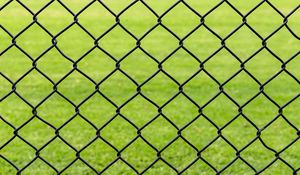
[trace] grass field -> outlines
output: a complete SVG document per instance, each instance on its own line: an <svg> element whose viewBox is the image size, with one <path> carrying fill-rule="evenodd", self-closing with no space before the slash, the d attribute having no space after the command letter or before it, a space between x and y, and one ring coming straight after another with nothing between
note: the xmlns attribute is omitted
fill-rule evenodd
<svg viewBox="0 0 300 175"><path fill-rule="evenodd" d="M145 81L158 71L158 63L138 48L123 60L123 57L136 46L137 41L118 25L99 41L99 46L109 53L115 60L96 47L91 51L95 40L75 24L56 38L58 48L64 53L65 57L55 48L45 51L52 46L52 37L36 24L19 35L22 30L32 22L33 16L15 0L0 11L0 24L14 36L18 47L23 49L28 55L23 54L15 45L0 55L0 73L9 78L11 83L0 75L0 116L4 120L0 120L0 155L10 161L20 169L26 167L21 173L27 175L56 174L55 169L64 174L96 174L77 157L75 152L84 149L79 156L98 171L102 171L111 162L117 159L117 150L121 150L121 157L132 165L138 172L142 172L157 159L157 152L139 137L123 151L123 149L131 140L137 137L138 128L143 128L140 134L158 150L163 149L161 157L175 167L179 172L197 158L197 151L180 137L169 146L164 147L176 138L178 129L183 128L182 136L200 150L216 138L215 142L203 151L201 156L219 171L236 158L236 150L218 135L218 128L222 128L222 136L232 143L238 151L256 138L257 130L245 117L251 120L256 127L263 130L260 137L273 152L257 140L241 152L240 156L255 168L257 172L261 171L276 158L274 150L279 152L297 138L297 129L289 125L281 116L268 126L270 121L278 116L279 107L284 106L282 113L295 127L300 128L299 111L300 99L295 99L289 106L284 105L300 93L300 84L284 71L264 86L264 91L276 104L261 94L249 103L250 99L260 92L259 81L262 85L281 70L282 62L287 62L286 68L296 79L300 80L300 41L296 38L284 27L266 41L268 49L279 57L274 57L267 49L263 49L245 64L246 70L258 79L258 83L240 68L240 62L225 48L219 50L211 59L206 59L222 46L220 39L202 26L183 41L183 46L196 56L204 65L206 72L202 71L195 75L200 69L200 63L183 48L178 49L168 60L164 60L167 56L179 47L179 40L162 27L158 26L140 41L141 47L158 61L162 61L163 70L176 79L176 83L161 71L149 81ZM96 39L116 23L115 17L96 1L78 16L78 22ZM157 23L157 18L140 1L120 16L121 24L139 38ZM205 24L223 38L227 36L242 23L242 18L228 4L224 3L205 17ZM175 8L162 17L162 23L175 33L179 38L183 38L200 23L200 18L187 8L183 3L179 3ZM262 40L245 25L225 41L226 46L243 62L262 47ZM282 24L283 18L265 2L247 17L247 23L265 39ZM43 26L54 36L73 22L74 17L55 0L51 5L37 15L37 22ZM295 169L300 168L299 141L278 155ZM206 13L221 1L215 0L184 0L201 15ZM255 174L253 170L238 158L230 167L225 169L221 174ZM103 174L129 175L137 173L120 159ZM299 5L299 0L269 0L285 16ZM172 0L143 0L161 16L176 1ZM293 170L278 159L263 174L273 175L292 174ZM198 161L182 174L215 174L216 172L202 161ZM145 174L175 174L177 173L160 159ZM247 14L260 0L247 1L229 0L242 14ZM129 4L131 0L102 0L116 15ZM288 18L288 24L295 34L300 35L300 8ZM60 0L75 14L91 1ZM47 1L21 0L34 14L45 5ZM14 174L18 171L4 159L0 159L0 175ZM12 38L0 28L0 53L12 44ZM116 117L99 134L116 148L114 149L99 138L87 147L84 147L96 137L97 128L102 128L112 117ZM53 83L32 67L33 63L30 59L36 60L36 68L49 77L57 86L57 91L71 101L72 104L57 93L53 93ZM158 105L156 107L139 94L128 103L124 103L136 94L137 84L142 84L141 93ZM114 70L115 72L99 86L100 92L111 100L111 103L98 93L94 93L96 85ZM236 103L232 102L225 94L219 92L219 84L226 82L234 73L240 73L224 85L223 89ZM178 94L179 84L184 83L183 92L193 100L197 105L180 93L168 104L168 100ZM203 106L202 114L214 122L215 126L202 116L189 125L186 125L200 114L198 106ZM116 68L116 60L121 60L120 69L134 79L136 84ZM239 115L233 123L228 122L239 114L239 106L243 106L243 115ZM12 83L16 83L16 92L3 99L12 89ZM163 106L162 115L158 115L158 106ZM78 71L73 69L72 60L77 63ZM39 157L50 163L54 169L43 162ZM60 137L73 146L72 150ZM21 100L16 94L27 100L28 104ZM6 0L0 0L0 7L5 4ZM63 169L74 160L74 164L68 168ZM119 116L115 111L121 106ZM298 54L291 62L287 60ZM10 138L15 138L3 147ZM13 135L16 127L18 136ZM90 77L93 81L85 77L82 73ZM215 77L215 82L207 73ZM156 118L150 124L146 125L150 120ZM35 156L38 149L39 158ZM171 120L175 126L165 119ZM35 159L27 168L28 163ZM124 119L131 120L131 124ZM12 125L6 124L4 119ZM21 141L20 137L28 142ZM27 76L21 77L27 72ZM192 76L191 80L185 83Z"/></svg>

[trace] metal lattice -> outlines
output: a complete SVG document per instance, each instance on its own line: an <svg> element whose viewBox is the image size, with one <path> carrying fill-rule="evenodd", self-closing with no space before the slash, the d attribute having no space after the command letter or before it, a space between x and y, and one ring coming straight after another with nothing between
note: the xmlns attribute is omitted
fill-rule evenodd
<svg viewBox="0 0 300 175"><path fill-rule="evenodd" d="M283 29L287 29L292 39L299 41L298 33L289 24L289 20L300 8L299 3L287 14L282 13L273 3L267 0L261 0L246 13L242 13L230 0L219 1L204 14L200 14L189 1L183 0L174 1L163 13L159 14L147 0L135 0L125 6L120 12L116 13L105 1L95 0L89 2L77 12L72 9L62 0L53 0L46 3L35 12L31 7L21 0L9 0L1 5L0 12L8 8L14 3L20 6L33 17L29 24L13 35L5 25L0 24L2 34L8 35L11 41L6 48L0 51L0 58L13 49L20 51L31 63L31 67L14 81L0 69L1 84L8 83L12 88L0 98L0 104L9 101L11 96L15 96L31 110L32 116L19 125L12 124L7 118L9 111L0 113L1 122L12 131L12 136L0 145L0 151L9 148L14 140L19 139L33 151L29 160L21 165L14 159L1 152L2 166L14 169L12 173L21 174L37 161L41 161L44 166L48 167L53 174L62 174L77 166L76 163L81 162L87 169L82 171L91 171L95 174L103 174L116 164L120 162L128 168L128 172L120 172L126 174L147 174L154 167L159 168L163 167L168 168L175 174L184 174L199 162L208 169L215 174L223 174L237 162L248 168L246 173L255 174L260 174L266 171L278 162L296 175L300 169L300 165L293 165L282 156L288 149L297 143L300 136L299 128L282 112L297 100L300 95L300 80L285 67L299 55L299 43L297 52L285 60L268 46L268 42ZM60 46L60 37L74 26L78 28L92 40L92 44L88 51L84 53L77 58L68 56ZM54 95L63 99L74 110L72 116L66 120L59 126L55 126L40 114L40 108ZM114 18L114 22L108 29L97 36L89 31L89 27L81 23L81 15L96 3ZM94 50L99 50L114 63L114 69L99 80L82 70L78 65ZM184 36L180 36L164 23L164 18L175 10L178 5L183 6L198 19L198 24ZM281 18L282 22L269 35L263 36L248 22L248 18L264 4ZM129 10L139 4L154 16L155 21L153 25L139 36L123 23L122 16ZM139 81L122 67L122 63L136 51L141 52L149 58L145 63L149 61L155 63L156 70L143 81ZM207 23L207 18L224 5L231 9L240 19L239 25L226 35L221 35ZM143 47L144 40L159 27L173 38L176 46L160 60L147 49ZM267 129L281 118L293 130L294 138L280 150L275 149L268 145L262 135ZM42 99L35 103L29 100L27 96L20 93L19 86L32 73L36 71L39 76L51 84L52 90ZM186 56L191 57L197 66L197 70L182 82L165 69L165 65L180 50L185 52ZM220 45L209 55L204 58L194 53L186 46L185 41L192 37L200 28L216 38ZM263 51L271 55L280 65L280 69L266 80L262 81L247 68L248 63ZM58 51L63 58L72 65L72 69L63 76L55 80L45 71L39 68L39 61L43 59L47 53L54 50ZM242 28L250 31L260 41L260 47L247 56L240 56L226 43ZM19 44L21 37L34 25L45 32L51 45L38 55L30 53ZM266 87L283 74L287 75L295 84L298 90L294 97L282 104L266 92ZM221 51L225 51L229 54L238 62L239 68L222 82L206 67ZM83 114L82 107L96 96L104 99L106 104L112 106L114 113L106 122L100 125L95 123ZM70 140L65 138L61 133L77 117L93 128L94 134L88 143L82 143L80 148L74 146ZM58 3L63 10L73 18L71 23L56 33L50 30L51 25L45 25L39 20L40 15L54 3ZM259 126L245 113L245 108L260 96L274 106L276 115L271 118L264 126ZM94 90L81 100L77 101L60 90L60 85L75 73L83 77L93 86ZM119 56L112 55L109 50L101 46L102 42L116 27L134 41L134 46L127 52ZM147 95L144 89L156 77L161 75L167 77L167 81L171 81L177 89L165 102L159 103ZM126 96L122 103L116 102L114 97L108 95L101 89L116 73L121 75L134 86L135 92ZM186 86L200 74L205 75L213 85L207 88L217 87L217 92L210 98L201 104L186 92ZM122 110L138 97L154 107L156 112L146 123L138 125L127 115ZM135 134L126 144L120 147L115 145L112 140L101 134L117 119L120 119L129 126L134 128ZM99 140L108 147L113 150L115 157L104 163L103 168L97 168L82 156L83 152ZM188 120L182 125L178 125L164 110L180 96L195 108L198 114L189 120L183 116L182 120ZM144 136L144 130L152 125L158 118L172 126L172 132L175 136L161 147ZM224 134L228 126L242 118L247 123L255 135L241 147L237 147L235 143ZM245 75L254 82L256 88L254 93L242 102L226 90L226 86L241 74ZM234 115L222 125L218 124L213 118L206 113L207 108L222 95L230 103L234 104ZM20 133L25 128L31 124L35 119L47 127L55 134L39 147L35 145ZM58 139L69 149L73 152L74 158L70 160L63 160L65 166L61 169L42 155L52 143ZM128 161L124 154L136 141L147 146L152 151L155 158L144 167L138 167L136 162ZM181 147L188 147L192 150L193 158L189 163L180 168L163 155L173 145L180 140L178 153ZM214 132L215 136L202 147L195 145L183 132L200 119L209 124L214 129L191 134L199 139L210 132ZM272 153L272 157L264 167L258 168L243 155L254 143L258 143L264 150ZM226 165L221 167L211 161L210 157L214 157L216 153L207 152L219 139L234 152L234 156ZM118 88L127 87L126 83L120 82L121 84ZM114 131L118 134L123 133L122 129ZM123 43L114 49L123 48ZM68 81L68 86L72 86L73 81ZM12 152L11 154L24 154L21 152ZM198 174L205 170L198 168ZM229 71L229 67L219 71ZM173 111L180 113L174 106ZM153 128L152 133L156 132L157 128ZM78 95L82 92L72 92ZM77 174L84 174L84 172L77 172ZM161 88L167 91L168 87ZM228 23L231 19L225 19ZM36 48L30 48L32 52ZM21 105L20 103L10 105ZM235 132L243 132L239 130Z"/></svg>

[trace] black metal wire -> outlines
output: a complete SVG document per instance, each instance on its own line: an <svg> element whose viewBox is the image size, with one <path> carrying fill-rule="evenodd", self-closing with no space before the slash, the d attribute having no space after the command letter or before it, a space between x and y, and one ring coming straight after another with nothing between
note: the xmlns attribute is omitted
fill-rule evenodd
<svg viewBox="0 0 300 175"><path fill-rule="evenodd" d="M300 5L296 6L291 12L285 15L268 0L262 0L245 15L228 0L222 0L203 15L185 0L178 0L162 14L157 13L146 0L134 0L117 14L102 0L93 0L76 13L61 0L52 0L47 3L36 12L29 8L20 0L14 0L32 15L32 22L14 36L13 34L0 23L0 27L12 40L8 47L0 51L0 57L14 47L25 55L32 62L32 67L24 74L14 81L0 71L0 76L10 84L12 88L7 94L0 98L0 103L14 94L32 109L32 115L28 120L18 127L13 125L0 115L0 119L14 131L12 137L0 146L0 150L4 149L15 139L20 139L35 151L35 157L23 167L16 166L13 161L1 154L0 157L16 170L17 174L22 174L34 161L41 160L57 174L61 174L71 167L79 160L97 175L105 172L118 161L122 161L137 174L143 174L150 170L160 160L177 174L182 174L195 164L200 161L208 165L215 174L221 174L237 161L242 161L253 174L259 174L263 172L276 162L280 161L288 167L296 175L300 167L294 167L280 155L300 139L300 130L283 114L283 110L300 96L300 93L286 103L281 105L265 92L265 88L272 80L285 73L291 77L300 86L300 80L286 69L286 65L299 55L300 50L288 59L284 60L268 47L267 43L280 29L285 28L290 32L295 39L300 40L300 36L289 26L288 20L299 9ZM94 41L94 45L77 60L66 55L58 44L60 36L73 26L78 26ZM43 99L35 105L17 92L18 84L33 71L37 71L52 84L53 90ZM139 37L124 26L120 18L130 7L135 6L138 2L142 3L157 20L156 24ZM75 114L58 128L38 115L39 107L49 100L54 95L58 95L74 107ZM100 5L115 18L115 23L106 31L99 36L95 36L79 22L80 15L96 2ZM115 62L115 69L100 81L94 79L78 68L78 64L90 53L98 48ZM122 62L136 50L141 51L157 64L157 70L144 81L140 83L123 70L121 66ZM177 47L161 60L157 59L142 46L143 40L158 27L162 27L167 32L176 39L178 43ZM100 90L102 85L117 72L127 77L136 86L136 92L122 104L117 104ZM183 37L179 36L164 23L164 17L171 12L179 4L183 5L199 18L199 24ZM182 83L167 72L163 66L179 49L183 49L186 53L197 61L199 65L199 69ZM213 30L206 22L206 18L223 4L228 5L241 19L241 23L226 36L222 37ZM278 152L269 146L260 135L279 118L283 120L294 129L297 137ZM52 45L36 58L29 54L18 44L18 40L33 24L37 25L51 37ZM269 5L283 20L280 26L267 36L263 36L248 23L247 18L263 4ZM59 133L66 125L72 121L75 117L79 117L88 123L95 131L95 136L91 141L80 149L76 148ZM261 40L261 46L244 61L226 44L228 39L242 27L247 28ZM115 113L101 128L84 116L79 109L95 95L100 95L115 108ZM281 63L281 70L263 83L254 75L249 72L245 65L263 50L268 52ZM221 45L210 55L206 59L199 58L185 46L185 41L200 28L204 28L218 39ZM76 71L90 81L94 87L94 92L77 104L60 91L57 87ZM241 67L224 82L218 81L205 67L208 61L215 57L222 50L228 51L239 63ZM178 91L163 104L158 104L144 94L142 88L159 74L163 74L176 84ZM244 108L251 102L259 96L263 96L278 108L277 115L263 127L257 126L244 112ZM117 117L121 117L136 130L136 136L121 149L116 147L101 135L103 130L114 121ZM57 81L53 80L37 66L37 62L52 49L56 49L72 66L72 69ZM198 104L194 99L185 92L185 86L200 73L207 75L218 87L219 91L203 105ZM40 14L54 2L58 2L69 15L73 16L73 21L56 34L51 33L38 19ZM101 46L101 40L117 27L120 28L136 42L135 46L119 59L115 57ZM177 130L177 136L163 147L159 149L143 135L143 130L152 124L158 117L162 117ZM198 115L183 126L179 126L162 111L179 95L183 96L198 109ZM101 140L116 152L116 158L100 171L87 162L80 154L97 140ZM156 152L156 159L141 171L122 157L123 152L139 138ZM157 115L142 126L138 126L122 113L122 109L138 96L143 98L157 109ZM220 128L204 111L206 107L222 94L235 105L237 110L236 116ZM257 93L244 103L239 102L224 90L225 86L241 73L247 74L258 85ZM199 118L203 118L217 130L217 136L208 143L203 148L199 148L188 140L182 133ZM224 136L223 130L239 118L243 118L257 131L256 136L242 148L238 148ZM58 138L74 151L75 159L68 164L62 169L57 168L40 154L50 144ZM20 135L19 132L34 119L37 119L49 127L55 132L55 136L42 146L38 148ZM179 169L163 157L162 153L179 139L183 141L195 151L195 157L184 169ZM235 151L236 155L234 159L221 169L216 167L204 157L203 153L213 145L218 139L222 139L225 143ZM242 155L245 150L257 141L274 154L273 160L261 169L257 169L248 161ZM0 7L0 11L6 8L14 1L9 0Z"/></svg>

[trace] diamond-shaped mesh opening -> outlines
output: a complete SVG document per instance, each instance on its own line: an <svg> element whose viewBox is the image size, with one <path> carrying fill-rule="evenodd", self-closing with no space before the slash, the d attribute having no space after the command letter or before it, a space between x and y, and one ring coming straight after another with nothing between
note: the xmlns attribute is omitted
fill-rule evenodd
<svg viewBox="0 0 300 175"><path fill-rule="evenodd" d="M22 95L22 96L27 99L25 100L32 104L37 104L43 100L45 98L52 92L53 86L50 81L46 79L43 75L38 72L34 70L33 70L22 79L19 81L16 87L18 93Z"/></svg>
<svg viewBox="0 0 300 175"><path fill-rule="evenodd" d="M200 155L214 167L218 170L220 171L222 169L228 164L235 158L235 152L233 148L227 143L222 139L220 138L214 142L206 149ZM212 157L208 155L214 154L217 156Z"/></svg>
<svg viewBox="0 0 300 175"><path fill-rule="evenodd" d="M203 109L203 113L210 119L218 126L222 126L229 122L230 120L238 114L238 109L233 102L224 95L222 94L217 97Z"/></svg>
<svg viewBox="0 0 300 175"><path fill-rule="evenodd" d="M295 0L282 1L268 0L253 0L248 2L235 0L214 0L208 1L186 0L88 0L79 1L67 0L48 1L18 0L0 0L0 174L125 174L265 174L296 174L300 171L299 156L299 89L300 83L299 64L299 2Z"/></svg>
<svg viewBox="0 0 300 175"><path fill-rule="evenodd" d="M245 146L256 137L256 130L247 120L242 117L244 116L240 116L237 118L231 123L224 128L222 132L223 136L231 142L231 143L236 146L234 147L241 148ZM238 130L239 130L239 132L235 132Z"/></svg>
<svg viewBox="0 0 300 175"><path fill-rule="evenodd" d="M104 53L98 49L94 49L94 50L84 57L78 64L78 69L87 75L94 80L94 81L99 82L105 78L107 76L113 71L115 70L115 61L108 56Z"/></svg>
<svg viewBox="0 0 300 175"><path fill-rule="evenodd" d="M121 114L123 115L131 121L136 125L139 126L143 126L158 114L157 109L156 107L144 98L140 96L139 96L137 97L136 97L124 106L121 110Z"/></svg>
<svg viewBox="0 0 300 175"><path fill-rule="evenodd" d="M258 96L246 105L243 109L243 114L256 125L260 128L261 128L266 125L278 114L278 107L272 103L272 102L263 95L262 94ZM263 106L267 109L262 110L261 111L261 106Z"/></svg>
<svg viewBox="0 0 300 175"><path fill-rule="evenodd" d="M185 36L187 34L193 30L198 24L200 19L199 16L182 3L178 3L175 7L162 18L163 24L165 25L177 35L181 37ZM182 18L180 19L182 20L177 20L178 17Z"/></svg>
<svg viewBox="0 0 300 175"><path fill-rule="evenodd" d="M34 149L20 139L19 138L15 138L8 144L3 148L0 151L1 156L9 160L18 167L23 167L27 165L35 156L35 152Z"/></svg>
<svg viewBox="0 0 300 175"><path fill-rule="evenodd" d="M176 169L181 170L193 161L197 156L197 151L190 146L181 139L178 139L174 142L162 152L162 157L169 163L176 168Z"/></svg>
<svg viewBox="0 0 300 175"><path fill-rule="evenodd" d="M170 75L174 78L181 83L186 81L188 79L199 70L199 65L200 65L199 61L190 55L186 52L183 50L181 49L179 50L163 63L163 69Z"/></svg>
<svg viewBox="0 0 300 175"><path fill-rule="evenodd" d="M36 24L34 24L17 38L18 45L32 57L34 58L42 54L47 49L52 45L51 42L51 37L41 28Z"/></svg>
<svg viewBox="0 0 300 175"><path fill-rule="evenodd" d="M72 58L70 59L76 60L82 56L84 54L90 50L93 46L94 41L93 40L84 30L77 25L75 24L69 28L64 32L60 35L58 36L57 41L57 46L66 56ZM74 50L75 47L77 51L75 53Z"/></svg>
<svg viewBox="0 0 300 175"><path fill-rule="evenodd" d="M217 80L222 83L229 79L232 76L240 69L240 64L238 61L231 53L224 49L222 49L217 53L203 65L205 65L205 70L206 70ZM227 67L230 67L230 69L227 69Z"/></svg>
<svg viewBox="0 0 300 175"><path fill-rule="evenodd" d="M163 108L163 114L167 116L170 120L176 124L177 126L182 127L195 118L198 114L198 107L190 101L184 96L183 95L179 95L173 100L169 103ZM177 109L176 111L173 109Z"/></svg>
<svg viewBox="0 0 300 175"><path fill-rule="evenodd" d="M162 60L170 54L178 47L178 43L179 41L170 33L167 30L160 26L159 26L154 29L147 35L143 39L141 43L141 47L154 57L154 58L158 60Z"/></svg>
<svg viewBox="0 0 300 175"><path fill-rule="evenodd" d="M146 169L156 158L156 151L153 149L148 145L141 139L139 139L135 141L128 147L122 152L122 158L124 159L134 167L140 172Z"/></svg>
<svg viewBox="0 0 300 175"><path fill-rule="evenodd" d="M38 69L42 71L45 74L52 80L55 82L57 82L65 76L72 68L72 62L71 62L64 57L55 49L52 49L49 51L38 60L37 65ZM55 67L53 66L54 64L55 66Z"/></svg>
<svg viewBox="0 0 300 175"><path fill-rule="evenodd" d="M166 119L161 116L160 116L153 121L147 126L142 130L142 134L144 138L154 146L159 149L163 148L165 146L176 137L177 133L177 131L175 127L169 123ZM156 130L156 132L153 132L153 130Z"/></svg>
<svg viewBox="0 0 300 175"><path fill-rule="evenodd" d="M280 61L279 61L271 54L267 51L266 50L262 50L246 63L245 66L247 70L251 74L259 81L262 83L263 83L268 80L274 75L281 69L281 66Z"/></svg>
<svg viewBox="0 0 300 175"><path fill-rule="evenodd" d="M209 27L222 37L226 36L232 31L238 27L242 22L242 17L237 14L227 3L224 2L213 11L209 14L208 15L205 19L207 26ZM231 19L229 20L224 20L226 19Z"/></svg>
<svg viewBox="0 0 300 175"><path fill-rule="evenodd" d="M118 104L122 104L135 94L136 90L136 86L135 85L127 76L120 72L116 72L105 81L103 82L105 83L101 84L101 92L102 92L115 103Z"/></svg>
<svg viewBox="0 0 300 175"><path fill-rule="evenodd" d="M204 27L202 26L199 28L190 35L190 37L186 38L184 41L184 47L186 48L200 59L201 61L207 58L211 55L221 47L221 41L207 29Z"/></svg>
<svg viewBox="0 0 300 175"><path fill-rule="evenodd" d="M58 34L58 33L64 29L73 22L73 19L72 14L69 13L59 2L55 1L48 6L39 13L37 17L38 18L38 22L43 25L46 29L54 35Z"/></svg>
<svg viewBox="0 0 300 175"><path fill-rule="evenodd" d="M136 42L134 38L123 29L119 26L116 26L107 34L102 38L101 38L99 42L100 43L99 45L111 55L118 59L121 58L134 48Z"/></svg>
<svg viewBox="0 0 300 175"><path fill-rule="evenodd" d="M28 120L32 115L32 109L23 101L16 95L14 94L12 94L2 101L1 100L0 107L0 113L1 117L11 124L16 127L18 127Z"/></svg>
<svg viewBox="0 0 300 175"><path fill-rule="evenodd" d="M123 118L121 116L117 116L114 120L109 123L104 129L100 131L101 136L106 140L112 144L112 145L118 149L122 149L123 148L135 137L136 133L136 129L129 123Z"/></svg>
<svg viewBox="0 0 300 175"><path fill-rule="evenodd" d="M257 32L262 36L265 37L269 35L278 28L281 24L283 20L283 19L268 3L264 2L250 14L247 18L247 23ZM269 18L269 16L272 16L272 18ZM259 20L256 19L260 18L259 19Z"/></svg>
<svg viewBox="0 0 300 175"><path fill-rule="evenodd" d="M152 75L157 71L157 63L147 55L140 50L136 50L133 52L128 56L121 62L121 69L125 72L131 77L138 83L141 83L145 81Z"/></svg>
<svg viewBox="0 0 300 175"><path fill-rule="evenodd" d="M189 81L185 84L184 88L184 92L190 97L198 104L202 105L206 103L211 99L213 98L213 96L217 94L219 90L218 84L205 73L203 72L201 72L196 75Z"/></svg>
<svg viewBox="0 0 300 175"><path fill-rule="evenodd" d="M71 118L73 119L64 126L64 127L59 130L60 134L61 138L62 137L75 148L79 149L83 147L96 136L96 129L92 127L89 123L80 117L79 116L75 116L75 118Z"/></svg>
<svg viewBox="0 0 300 175"><path fill-rule="evenodd" d="M261 48L261 42L260 38L247 27L245 26L244 26L241 28L227 39L226 42L226 44L230 50L236 54L240 59L245 60L250 57L253 53Z"/></svg>
<svg viewBox="0 0 300 175"><path fill-rule="evenodd" d="M85 27L83 28L85 28L95 36L98 36L106 31L112 26L114 25L115 21L113 14L112 14L102 5L99 2L95 1L94 1L88 8L81 13L80 14L78 18L79 18L79 23Z"/></svg>
<svg viewBox="0 0 300 175"><path fill-rule="evenodd" d="M163 104L173 96L176 94L178 88L176 86L175 82L171 80L168 76L160 72L142 87L143 94L145 95L156 103L159 104Z"/></svg>
<svg viewBox="0 0 300 175"><path fill-rule="evenodd" d="M199 117L201 118L199 118L192 123L186 128L182 131L182 134L184 138L185 138L191 143L198 148L201 149L205 147L207 143L211 142L213 139L217 137L217 129L215 126L202 116Z"/></svg>
<svg viewBox="0 0 300 175"><path fill-rule="evenodd" d="M76 103L80 103L81 102L94 92L95 87L93 83L83 75L78 72L75 71L67 76L58 86L58 88L59 92ZM80 94L80 96L79 96L75 94ZM81 85L84 84L84 86Z"/></svg>
<svg viewBox="0 0 300 175"><path fill-rule="evenodd" d="M105 124L110 119L115 115L116 111L116 107L114 106L102 96L101 95L97 93L98 94L95 94L86 101L80 106L80 114L83 116L95 125L100 127L101 126Z"/></svg>
<svg viewBox="0 0 300 175"><path fill-rule="evenodd" d="M29 58L24 54L20 51L14 47L10 49L2 55L1 54L0 65L0 72L4 74L6 76L13 81L15 81L28 71L30 70L31 66L31 62ZM10 70L14 67L13 71Z"/></svg>
<svg viewBox="0 0 300 175"><path fill-rule="evenodd" d="M97 139L92 143L85 149L80 154L82 159L84 159L87 163L93 167L98 171L101 171L112 162L117 158L117 153L114 149L104 142L99 139Z"/></svg>
<svg viewBox="0 0 300 175"><path fill-rule="evenodd" d="M57 128L64 124L68 119L72 117L75 113L74 107L66 100L62 97L57 94L53 94L53 95L49 97L46 101L39 106L38 110L38 114L40 118L41 118L52 125L53 126Z"/></svg>
<svg viewBox="0 0 300 175"><path fill-rule="evenodd" d="M259 92L259 86L249 75L244 72L240 72L239 74L232 79L224 86L224 90L237 102L240 104L242 104L249 100Z"/></svg>
<svg viewBox="0 0 300 175"><path fill-rule="evenodd" d="M57 138L54 140L43 149L41 150L40 155L40 156L54 167L59 171L60 171L63 169L75 159L75 151L62 141L61 139Z"/></svg>
<svg viewBox="0 0 300 175"><path fill-rule="evenodd" d="M137 2L123 13L120 17L121 22L129 31L133 33L137 36L141 36L153 26L157 23L157 21L155 15L144 5L140 2ZM142 14L144 15L139 15Z"/></svg>
<svg viewBox="0 0 300 175"><path fill-rule="evenodd" d="M287 28L283 28L280 30L268 40L268 48L269 48L278 56L283 60L287 60L298 52L299 52L300 44L300 43L299 39L294 38Z"/></svg>
<svg viewBox="0 0 300 175"><path fill-rule="evenodd" d="M295 139L297 138L297 130L296 130L283 119L281 118L279 118L276 120L263 131L261 137L268 146L278 151L282 149ZM276 135L273 134L276 132ZM284 135L284 137L281 136Z"/></svg>
<svg viewBox="0 0 300 175"><path fill-rule="evenodd" d="M56 131L48 125L36 118L35 118L32 120L26 125L19 130L19 135L23 138L25 139L38 149L44 145L55 136L54 132Z"/></svg>
<svg viewBox="0 0 300 175"><path fill-rule="evenodd" d="M16 1L12 1L14 2L9 3L5 8L1 9L0 16L0 21L1 25L2 25L13 34L17 34L32 22L32 17L30 13L17 2Z"/></svg>
<svg viewBox="0 0 300 175"><path fill-rule="evenodd" d="M276 77L270 82L265 86L265 92L274 100L279 104L281 105L286 103L289 101L298 94L299 94L299 90L300 84L294 79L289 75L286 73L283 72Z"/></svg>
<svg viewBox="0 0 300 175"><path fill-rule="evenodd" d="M257 140L254 142L249 146L240 154L243 159L245 160L253 167L257 170L259 171L261 170L270 164L275 158L274 153L266 148L259 140Z"/></svg>

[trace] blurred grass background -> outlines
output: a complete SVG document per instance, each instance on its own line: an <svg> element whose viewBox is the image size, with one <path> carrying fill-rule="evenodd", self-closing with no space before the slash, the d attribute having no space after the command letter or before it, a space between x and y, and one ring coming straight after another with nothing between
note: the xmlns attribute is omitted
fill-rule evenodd
<svg viewBox="0 0 300 175"><path fill-rule="evenodd" d="M59 129L59 135L79 151L96 137L96 127L100 128L115 115L117 108L96 92L89 100L83 101L95 91L95 84L76 70L64 79L65 75L73 69L73 63L65 58L53 47L36 62L37 68L45 74L55 83L64 78L58 85L57 90L79 107L80 115L76 115L74 106L56 93L36 108L37 116ZM165 106L168 100L178 92L178 85L161 72L141 87L141 92L158 105L164 105L162 113L177 126L173 126L161 115L148 125L144 125L158 114L158 108L139 95L121 108L120 113L139 127L143 127L141 132L143 137L159 150L163 148L177 136L178 128L182 128L199 115L198 107L181 94ZM14 46L0 56L0 72L16 83L16 91L33 106L37 105L53 91L53 84L37 71L33 69L26 77L20 78L32 68L32 60ZM202 26L184 40L184 46L201 61L205 60L204 69L222 84L240 69L240 62L229 52L223 48L210 59L205 61L208 57L221 47L221 40ZM35 23L21 35L17 34L32 22L33 16L15 0L0 11L0 24L14 36L18 35L15 43L35 60L52 45L50 36ZM202 71L183 86L184 92L200 106L207 104L202 112L220 128L224 126L238 114L238 107L222 93L210 103L206 103L219 92L219 85ZM38 150L50 140L55 137L55 130L41 121L36 117L32 118L32 108L14 93L0 101L0 116L17 128L27 121L31 121L18 130L18 134ZM267 47L283 61L289 60L293 55L298 54L294 59L286 64L286 69L298 79L300 78L299 41L284 27L267 40ZM78 60L94 46L94 40L76 24L57 37L57 47L68 57L74 61ZM96 38L102 34L115 24L115 18L99 2L95 2L78 15L78 22ZM160 62L179 46L179 41L160 25L159 26L141 40L141 47ZM157 17L148 10L140 1L120 15L121 24L138 38L157 23ZM77 68L98 83L116 68L116 62L103 52L96 48L78 62ZM158 70L158 64L138 48L120 62L120 68L140 84ZM228 4L224 3L205 17L205 24L223 38L228 35L242 23L242 18ZM120 71L117 71L99 86L101 92L119 106L135 95L137 86ZM164 70L181 84L195 74L200 69L200 63L181 48L162 64ZM187 8L183 3L179 4L162 18L162 23L175 33L178 37L183 38L200 23L200 18ZM282 63L264 48L249 61L245 63L245 67L262 85L281 70ZM248 27L244 26L225 41L227 47L237 56L244 61L262 47L262 41ZM57 0L37 15L37 21L47 29L52 35L56 35L73 22L73 16ZM282 24L283 18L265 2L247 17L247 23L263 37L267 37ZM266 128L261 135L262 140L272 149L280 151L297 137L297 130L292 127L280 116L276 121ZM264 87L264 92L280 106L284 105L299 93L300 85L284 71ZM119 115L99 133L119 151L137 136L137 129ZM279 108L261 94L243 108L243 112L259 129L263 128L278 115ZM136 46L136 40L118 26L98 41L100 46L118 60ZM182 131L182 136L200 150L211 141L218 136L218 129L201 115L200 117ZM224 91L229 95L241 106L259 92L259 84L243 71L224 86ZM117 152L102 140L98 139L80 153L80 157L96 169L100 171L117 158ZM242 115L222 130L222 136L231 142L237 149L241 149L256 137L257 131ZM139 138L122 152L121 156L140 172L146 168L157 158L156 151L146 144L143 139ZM76 152L63 142L60 138L57 138L40 151L40 156L60 171L76 158ZM161 157L180 171L197 158L197 151L179 138L161 153ZM219 171L236 158L236 151L220 137L200 155ZM0 154L12 162L21 169L36 157L35 150L16 136L14 140L0 150ZM276 158L273 152L267 149L257 140L241 153L241 157L248 162L259 172ZM299 159L300 143L296 142L279 156L296 169L300 167ZM300 127L299 114L300 99L296 99L289 105L283 109L283 115L298 128ZM42 161L38 159L24 170L21 174L55 174L55 171ZM185 0L197 13L204 15L221 1L217 0L206 1ZM160 16L177 1L174 0L144 0ZM282 1L270 0L272 4L286 16L299 5L299 1L295 0ZM255 174L242 160L238 160L226 170L222 174ZM65 170L63 174L95 174L81 160L77 160L71 167ZM200 160L182 174L215 174L214 170ZM103 174L136 174L133 170L120 160L119 160ZM289 174L293 171L281 161L277 161L261 174ZM250 2L234 0L228 1L243 14L247 14L260 0L254 0ZM14 136L14 129L1 120L0 125L0 142L1 146ZM161 160L144 174L177 174ZM116 15L133 1L102 0ZM75 15L91 1L87 0L79 1L61 0ZM300 10L288 18L288 25L296 34L300 35ZM21 0L35 14L49 1ZM13 39L0 28L0 53L10 45ZM4 77L0 76L0 99L10 92L12 86ZM18 172L3 159L0 159L0 174L13 174ZM75 118L65 125L61 127L69 118ZM95 127L86 122L82 117L93 123ZM0 7L8 1L0 0Z"/></svg>

